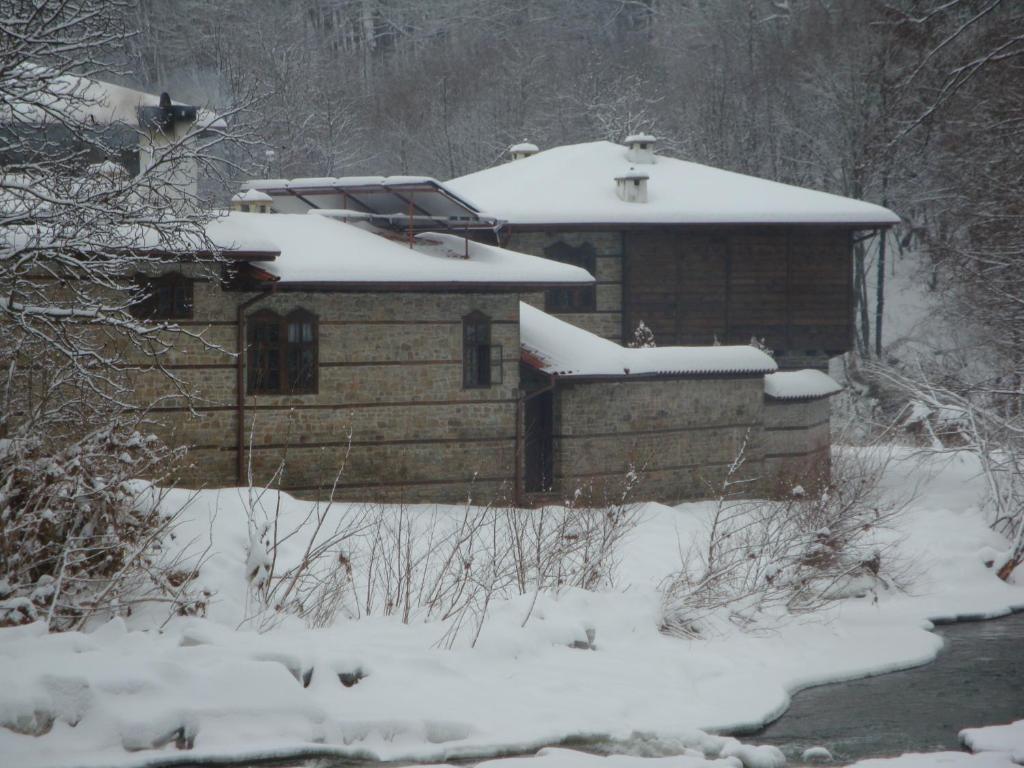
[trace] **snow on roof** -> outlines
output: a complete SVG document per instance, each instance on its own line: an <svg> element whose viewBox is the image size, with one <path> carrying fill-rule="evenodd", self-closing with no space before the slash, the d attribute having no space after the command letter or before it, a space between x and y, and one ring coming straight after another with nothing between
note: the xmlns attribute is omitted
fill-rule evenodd
<svg viewBox="0 0 1024 768"><path fill-rule="evenodd" d="M234 202L273 202L273 197L255 189L249 189L235 194L231 199Z"/></svg>
<svg viewBox="0 0 1024 768"><path fill-rule="evenodd" d="M830 396L839 392L844 388L822 371L811 369L771 373L765 377L765 395L771 398L781 400L816 399Z"/></svg>
<svg viewBox="0 0 1024 768"><path fill-rule="evenodd" d="M624 141L625 144L642 143L653 143L657 141L656 137L648 133L640 133L636 134L632 134L626 137Z"/></svg>
<svg viewBox="0 0 1024 768"><path fill-rule="evenodd" d="M412 283L444 284L577 285L594 283L594 278L581 268L472 241L467 244L463 238L445 234L427 233L418 235L411 249L408 244L323 215L293 214L266 214L231 212L212 222L208 229L211 238L222 247L245 251L280 251L273 261L253 263L285 283L319 282L341 284Z"/></svg>
<svg viewBox="0 0 1024 768"><path fill-rule="evenodd" d="M47 124L54 119L49 113L55 112L70 120L101 125L122 124L137 128L139 124L138 108L142 106L159 106L160 96L87 77L67 74L54 75L47 80L47 67L27 63L21 67L27 76L38 79L41 89L31 103L5 104L0 111L0 121L10 118L10 111L16 112L20 120ZM199 108L196 123L197 127L223 129L227 124L211 110ZM183 106L182 102L172 100L172 105Z"/></svg>
<svg viewBox="0 0 1024 768"><path fill-rule="evenodd" d="M775 371L777 366L770 356L752 346L666 347L627 348L563 321L525 303L520 303L520 337L525 359L546 373L562 377L620 377L660 375L757 374Z"/></svg>
<svg viewBox="0 0 1024 768"><path fill-rule="evenodd" d="M539 147L533 143L524 141L520 143L510 146L508 151L514 153L535 153L539 152Z"/></svg>
<svg viewBox="0 0 1024 768"><path fill-rule="evenodd" d="M446 182L446 187L476 203L482 209L513 224L553 224L576 223L623 224L648 223L675 224L729 223L757 224L770 223L820 223L874 226L897 224L900 218L883 207L822 192L774 182L660 155L654 164L643 167L650 177L647 204L623 202L617 195L614 180L629 169L628 149L615 143L600 141L552 148L515 162L503 164Z"/></svg>

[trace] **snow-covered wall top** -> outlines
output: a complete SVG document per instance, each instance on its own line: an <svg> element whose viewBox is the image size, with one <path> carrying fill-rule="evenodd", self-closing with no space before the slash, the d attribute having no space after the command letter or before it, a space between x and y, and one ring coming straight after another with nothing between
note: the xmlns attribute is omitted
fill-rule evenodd
<svg viewBox="0 0 1024 768"><path fill-rule="evenodd" d="M538 365L546 373L563 377L611 376L620 377L659 375L754 374L775 371L777 366L770 356L751 346L667 347L633 348L624 347L561 320L525 303L520 303L520 324L521 344L528 361Z"/></svg>
<svg viewBox="0 0 1024 768"><path fill-rule="evenodd" d="M266 214L233 212L212 221L208 227L209 237L222 248L243 251L279 251L276 260L253 262L282 282L369 283L413 283L534 285L539 284L591 284L595 278L580 268L472 241L467 242L463 238L446 234L428 233L418 235L412 248L408 244L326 216L302 214Z"/></svg>
<svg viewBox="0 0 1024 768"><path fill-rule="evenodd" d="M626 203L617 196L614 178L623 176L630 168L627 148L607 140L559 147L445 182L447 187L489 213L512 224L623 224L646 223L685 224L712 223L828 223L865 226L898 224L900 217L883 207L848 198L761 179L664 156L656 156L655 162L642 168L650 177L646 204Z"/></svg>
<svg viewBox="0 0 1024 768"><path fill-rule="evenodd" d="M795 371L777 372L765 376L765 393L768 397L779 400L816 399L833 395L842 390L842 386L822 371L810 369Z"/></svg>

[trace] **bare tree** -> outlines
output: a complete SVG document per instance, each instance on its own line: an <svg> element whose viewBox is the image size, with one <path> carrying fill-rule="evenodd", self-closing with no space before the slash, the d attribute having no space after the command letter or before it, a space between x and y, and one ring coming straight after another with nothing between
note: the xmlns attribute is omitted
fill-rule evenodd
<svg viewBox="0 0 1024 768"><path fill-rule="evenodd" d="M0 443L0 599L26 595L56 607L61 590L39 590L39 581L47 578L94 585L82 600L113 599L123 581L152 563L164 521L143 503L132 477L163 475L176 455L145 434L144 416L157 397L138 385L141 376L163 376L163 390L189 401L189 391L161 361L182 336L202 337L175 324L147 319L136 310L149 293L137 278L175 267L219 279L218 251L205 232L210 214L194 193L198 173L213 166L219 149L231 139L225 118L202 109L184 126L159 122L167 114L136 113L132 92L104 83L98 76L116 76L110 65L131 35L126 1L12 0L0 15ZM138 147L140 168L137 174L122 165L128 146ZM93 602L80 615L61 604L72 625L97 607Z"/></svg>

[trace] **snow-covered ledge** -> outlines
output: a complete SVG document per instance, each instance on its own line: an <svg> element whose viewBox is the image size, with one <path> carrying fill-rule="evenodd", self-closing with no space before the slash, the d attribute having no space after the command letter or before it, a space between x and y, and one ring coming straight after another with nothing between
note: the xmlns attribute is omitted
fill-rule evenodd
<svg viewBox="0 0 1024 768"><path fill-rule="evenodd" d="M765 395L776 400L795 400L816 399L832 396L844 388L822 371L811 369L770 373L765 376Z"/></svg>

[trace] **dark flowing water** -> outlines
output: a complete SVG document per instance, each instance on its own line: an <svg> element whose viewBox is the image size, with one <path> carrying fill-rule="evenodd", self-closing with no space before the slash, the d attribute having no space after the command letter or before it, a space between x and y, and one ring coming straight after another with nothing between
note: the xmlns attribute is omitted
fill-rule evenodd
<svg viewBox="0 0 1024 768"><path fill-rule="evenodd" d="M902 753L959 750L958 731L968 727L1007 723L1024 718L1024 612L1000 619L947 625L936 630L946 641L936 661L915 669L808 689L795 695L787 713L761 731L740 737L743 742L776 745L785 753L791 765L801 765L802 752L812 746L826 747L840 765L861 759L894 756ZM381 764L325 758L259 764L307 768L372 768ZM626 745L574 743L571 748L602 753L632 750Z"/></svg>
<svg viewBox="0 0 1024 768"><path fill-rule="evenodd" d="M937 629L946 642L935 662L910 670L843 683L812 688L796 694L787 713L759 733L743 737L745 742L774 744L784 750L791 763L798 763L805 748L821 745L830 750L839 763L872 757L894 756L902 753L961 749L957 732L966 727L1006 723L1024 718L1024 612L1000 619L948 625Z"/></svg>

